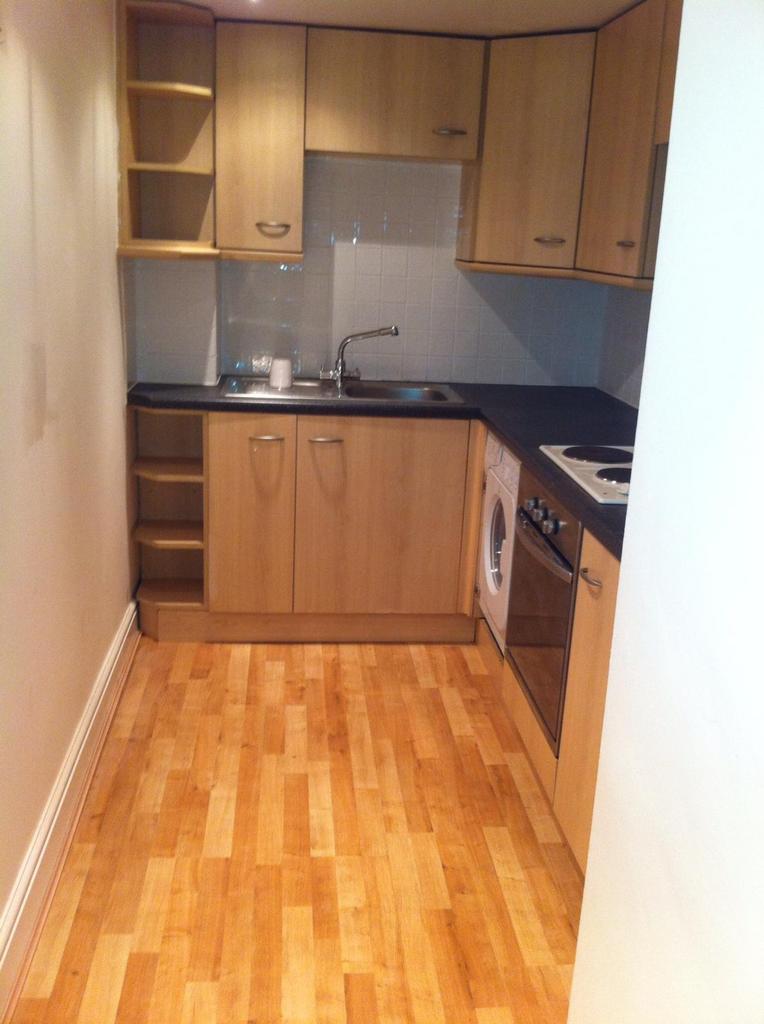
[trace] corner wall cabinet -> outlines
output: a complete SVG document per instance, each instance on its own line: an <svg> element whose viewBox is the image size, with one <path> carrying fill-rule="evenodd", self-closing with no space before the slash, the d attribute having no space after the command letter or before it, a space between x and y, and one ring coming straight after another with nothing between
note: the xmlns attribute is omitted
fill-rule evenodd
<svg viewBox="0 0 764 1024"><path fill-rule="evenodd" d="M182 3L127 0L121 6L119 50L120 182L120 254L172 258L208 257L217 254L214 245L214 19L207 9Z"/></svg>
<svg viewBox="0 0 764 1024"><path fill-rule="evenodd" d="M657 108L655 122L654 144L658 146L668 144L669 140L675 81L682 13L682 0L665 0L665 11L660 73L658 85Z"/></svg>
<svg viewBox="0 0 764 1024"><path fill-rule="evenodd" d="M469 642L474 638L472 591L476 556L473 525L477 520L483 427L465 420L245 413L156 413L138 409L135 473L139 480L139 513L133 536L141 548L142 579L138 593L144 631L159 639L238 641L418 641Z"/></svg>
<svg viewBox="0 0 764 1024"><path fill-rule="evenodd" d="M585 532L582 545L580 574L578 582L562 731L553 802L554 812L580 868L585 871L589 843L606 695L620 563L590 534Z"/></svg>
<svg viewBox="0 0 764 1024"><path fill-rule="evenodd" d="M490 43L488 87L482 158L479 164L464 168L462 179L462 205L465 213L457 250L459 259L529 266L573 268L582 182L595 40L594 33L496 40Z"/></svg>
<svg viewBox="0 0 764 1024"><path fill-rule="evenodd" d="M566 86L563 54L575 36L537 37L492 42L482 161L464 172L462 197L464 216L457 252L457 266L464 270L574 278L650 290L657 249L682 0L646 0L597 31L588 133L577 137L587 139L582 187L580 160L573 149L549 171L542 169L558 147L573 145L573 135L552 131L553 124L566 124L571 133L577 117L565 105L574 103L576 89L571 77ZM560 224L573 225L571 214L579 210L571 198L581 188L577 241L574 229L528 231L535 219L556 216ZM504 86L512 81L519 94L532 77L533 60L539 68L555 54L557 74L549 63L542 83L536 82L515 106ZM524 237L549 248L542 262L519 243ZM528 66L524 77L506 58L524 53ZM522 189L522 169L532 170L527 193Z"/></svg>
<svg viewBox="0 0 764 1024"><path fill-rule="evenodd" d="M656 159L654 136L664 23L664 0L647 0L603 27L598 34L576 266L586 270L637 278L644 275Z"/></svg>
<svg viewBox="0 0 764 1024"><path fill-rule="evenodd" d="M398 33L312 28L308 30L306 134L306 149L315 151L456 160L474 160L478 151L484 52L484 43L478 40Z"/></svg>
<svg viewBox="0 0 764 1024"><path fill-rule="evenodd" d="M306 27L232 22L217 23L217 110L216 133L217 179L217 244L223 255L271 254L278 259L302 257L303 162L304 158Z"/></svg>

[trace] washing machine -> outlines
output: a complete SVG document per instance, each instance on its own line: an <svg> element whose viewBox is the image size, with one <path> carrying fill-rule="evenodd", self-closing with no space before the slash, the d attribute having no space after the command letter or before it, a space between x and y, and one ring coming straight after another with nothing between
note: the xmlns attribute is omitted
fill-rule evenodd
<svg viewBox="0 0 764 1024"><path fill-rule="evenodd" d="M514 525L521 463L490 433L487 439L485 457L485 491L483 505L478 576L478 599L480 607L499 646L504 652L508 608L509 584L514 536Z"/></svg>

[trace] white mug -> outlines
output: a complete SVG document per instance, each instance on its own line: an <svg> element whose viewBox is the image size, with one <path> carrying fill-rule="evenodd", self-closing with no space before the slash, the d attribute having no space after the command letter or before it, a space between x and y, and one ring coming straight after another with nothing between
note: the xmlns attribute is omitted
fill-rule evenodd
<svg viewBox="0 0 764 1024"><path fill-rule="evenodd" d="M269 378L269 386L276 389L282 389L289 388L292 384L292 364L290 359L286 358L278 358L274 357L271 362Z"/></svg>

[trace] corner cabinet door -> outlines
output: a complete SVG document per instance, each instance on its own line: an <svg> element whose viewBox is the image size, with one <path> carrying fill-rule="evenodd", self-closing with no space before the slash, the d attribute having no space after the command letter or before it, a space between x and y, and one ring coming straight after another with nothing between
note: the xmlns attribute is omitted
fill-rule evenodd
<svg viewBox="0 0 764 1024"><path fill-rule="evenodd" d="M302 239L306 28L297 26L217 22L216 173L217 245L222 250L244 250L277 253L301 253Z"/></svg>
<svg viewBox="0 0 764 1024"><path fill-rule="evenodd" d="M664 0L646 0L598 31L590 122L576 264L577 268L626 276L639 276L643 273L655 154L653 144L664 19Z"/></svg>
<svg viewBox="0 0 764 1024"><path fill-rule="evenodd" d="M210 413L208 419L208 571L209 605L211 612L291 613L293 592L294 517L296 417L287 415Z"/></svg>
<svg viewBox="0 0 764 1024"><path fill-rule="evenodd" d="M464 509L469 429L468 421L302 416L298 418L297 486L295 552L295 611L311 613L353 613L457 614L462 522Z"/></svg>
<svg viewBox="0 0 764 1024"><path fill-rule="evenodd" d="M594 33L497 40L490 44L489 82L472 260L551 267L572 267L574 262L583 173L594 51Z"/></svg>
<svg viewBox="0 0 764 1024"><path fill-rule="evenodd" d="M477 157L485 44L478 40L395 33L312 28L308 32L306 131L307 150L395 156L468 160Z"/></svg>
<svg viewBox="0 0 764 1024"><path fill-rule="evenodd" d="M581 552L581 573L577 586L575 610L559 757L553 805L556 817L582 871L586 867L602 730L620 564L592 535L585 533Z"/></svg>

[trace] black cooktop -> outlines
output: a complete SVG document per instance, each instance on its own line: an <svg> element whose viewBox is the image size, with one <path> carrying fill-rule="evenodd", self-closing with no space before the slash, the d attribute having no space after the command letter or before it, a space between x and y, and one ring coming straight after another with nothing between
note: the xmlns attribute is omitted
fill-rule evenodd
<svg viewBox="0 0 764 1024"><path fill-rule="evenodd" d="M610 466L599 470L595 475L597 479L615 484L621 484L630 483L631 475L631 467L619 466Z"/></svg>
<svg viewBox="0 0 764 1024"><path fill-rule="evenodd" d="M565 448L562 452L563 456L574 461L615 464L632 463L634 454L624 449L610 446L583 445Z"/></svg>

